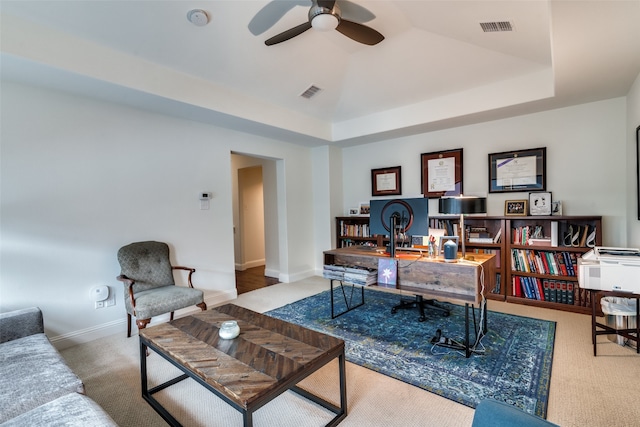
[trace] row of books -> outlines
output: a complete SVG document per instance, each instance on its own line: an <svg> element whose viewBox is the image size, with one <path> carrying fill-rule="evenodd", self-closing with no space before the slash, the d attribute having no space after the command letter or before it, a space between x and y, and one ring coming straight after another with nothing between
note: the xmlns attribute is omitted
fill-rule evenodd
<svg viewBox="0 0 640 427"><path fill-rule="evenodd" d="M344 221L340 221L340 236L368 237L370 237L369 224L365 223L366 224L354 224Z"/></svg>
<svg viewBox="0 0 640 427"><path fill-rule="evenodd" d="M360 266L338 265L324 265L323 270L323 277L328 279L337 280L346 283L361 286L369 286L377 283L377 269L366 268Z"/></svg>
<svg viewBox="0 0 640 427"><path fill-rule="evenodd" d="M553 275L576 276L577 268L577 258L576 254L572 252L562 251L555 252L551 251L546 251L518 249L511 249L511 261L512 271Z"/></svg>
<svg viewBox="0 0 640 427"><path fill-rule="evenodd" d="M522 297L535 300L574 305L574 291L577 287L576 283L568 281L560 281L521 276L513 276L512 281L512 294L517 297Z"/></svg>
<svg viewBox="0 0 640 427"><path fill-rule="evenodd" d="M525 245L530 244L532 239L542 239L544 236L544 231L541 225L530 225L526 226L516 227L512 228L512 243L515 244Z"/></svg>

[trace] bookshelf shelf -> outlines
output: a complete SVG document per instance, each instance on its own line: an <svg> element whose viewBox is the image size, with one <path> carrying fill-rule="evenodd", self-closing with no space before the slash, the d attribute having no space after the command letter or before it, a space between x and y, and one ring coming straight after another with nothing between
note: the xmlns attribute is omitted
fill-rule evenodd
<svg viewBox="0 0 640 427"><path fill-rule="evenodd" d="M375 245L379 242L377 236L372 236L369 232L369 216L351 216L349 217L336 217L336 244L337 248L368 244L371 245Z"/></svg>

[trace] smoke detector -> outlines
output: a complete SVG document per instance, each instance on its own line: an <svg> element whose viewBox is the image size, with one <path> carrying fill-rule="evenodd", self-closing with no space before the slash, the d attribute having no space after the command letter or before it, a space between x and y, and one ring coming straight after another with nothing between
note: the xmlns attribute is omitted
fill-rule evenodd
<svg viewBox="0 0 640 427"><path fill-rule="evenodd" d="M189 11L187 15L187 19L193 24L197 26L203 26L207 25L209 21L209 17L206 11L199 9L196 9Z"/></svg>

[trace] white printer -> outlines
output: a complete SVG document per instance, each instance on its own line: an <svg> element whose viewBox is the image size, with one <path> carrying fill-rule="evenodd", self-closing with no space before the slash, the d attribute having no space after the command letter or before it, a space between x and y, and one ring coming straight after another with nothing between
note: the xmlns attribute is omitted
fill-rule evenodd
<svg viewBox="0 0 640 427"><path fill-rule="evenodd" d="M578 278L580 286L585 289L626 292L640 294L640 249L632 248L596 247L584 254L578 260Z"/></svg>

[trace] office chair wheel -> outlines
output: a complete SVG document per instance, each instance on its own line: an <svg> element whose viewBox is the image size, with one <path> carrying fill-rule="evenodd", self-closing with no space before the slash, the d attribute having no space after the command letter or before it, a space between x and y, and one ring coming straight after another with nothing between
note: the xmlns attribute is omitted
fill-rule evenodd
<svg viewBox="0 0 640 427"><path fill-rule="evenodd" d="M397 310L395 307L391 309L391 314L396 314Z"/></svg>
<svg viewBox="0 0 640 427"><path fill-rule="evenodd" d="M418 320L420 322L424 322L426 319L426 317L424 316L420 316Z"/></svg>
<svg viewBox="0 0 640 427"><path fill-rule="evenodd" d="M450 313L448 312L443 312L442 315L444 317L449 317Z"/></svg>

